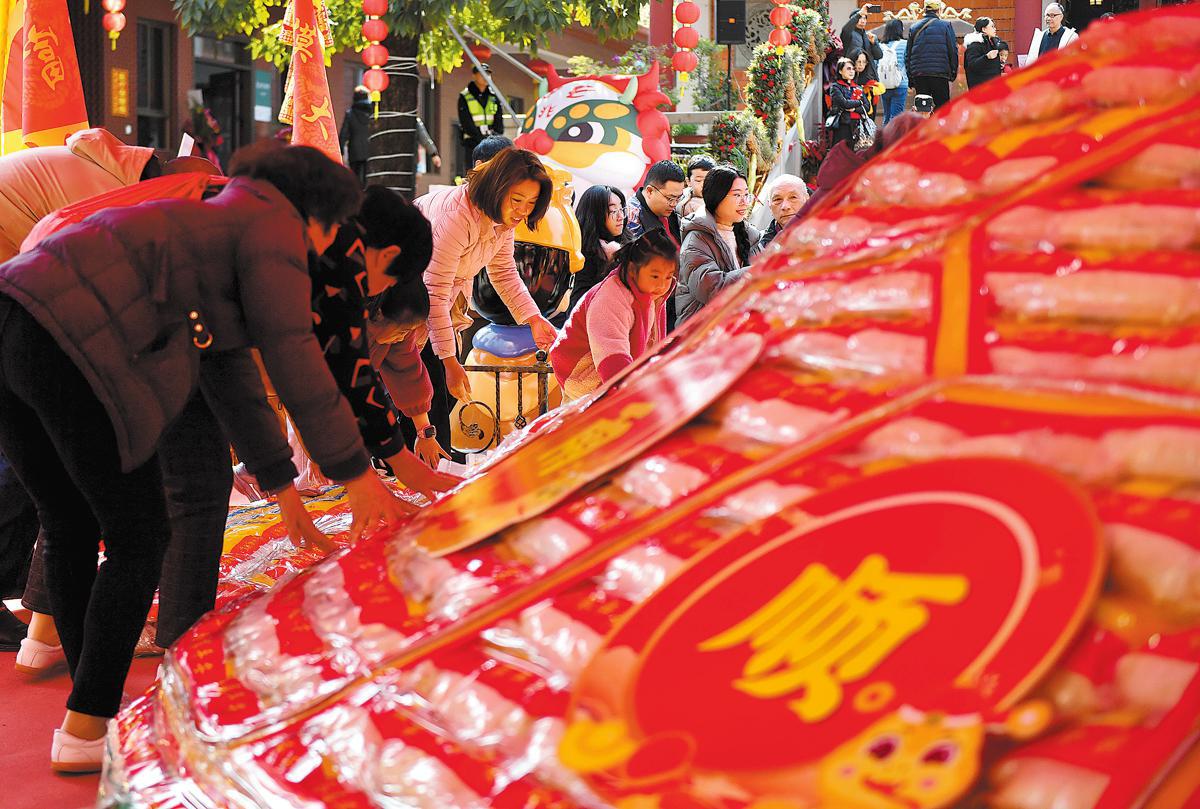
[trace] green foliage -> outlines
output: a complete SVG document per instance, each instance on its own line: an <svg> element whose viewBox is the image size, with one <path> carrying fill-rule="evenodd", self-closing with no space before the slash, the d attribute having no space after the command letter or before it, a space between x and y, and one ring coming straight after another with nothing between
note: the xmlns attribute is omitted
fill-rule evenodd
<svg viewBox="0 0 1200 809"><path fill-rule="evenodd" d="M817 55L823 55L832 41L828 8L821 0L812 0L812 2L800 2L787 6L795 13L789 28L794 45L807 49L810 45Z"/></svg>
<svg viewBox="0 0 1200 809"><path fill-rule="evenodd" d="M697 69L689 76L693 105L697 111L720 111L727 109L727 85L728 77L724 64L719 57L722 47L707 39L701 39L694 51L698 59ZM734 86L733 93L734 104L741 100L740 89Z"/></svg>
<svg viewBox="0 0 1200 809"><path fill-rule="evenodd" d="M761 176L774 162L775 151L771 146L766 130L761 120L749 109L737 112L726 112L717 116L710 126L709 142L711 155L719 162L729 162L748 174L752 157L757 155L757 169Z"/></svg>
<svg viewBox="0 0 1200 809"><path fill-rule="evenodd" d="M508 44L534 52L545 37L578 23L605 38L627 39L637 34L640 0L392 0L386 21L397 36L421 35L418 59L437 71L449 71L462 64L465 56L446 24L451 19L498 43ZM279 21L285 0L172 0L182 28L190 34L209 33L221 36L239 34L251 37L251 53L283 67L291 54L277 42ZM362 11L361 0L327 0L332 26L335 52L350 49L359 50L366 45L361 36Z"/></svg>
<svg viewBox="0 0 1200 809"><path fill-rule="evenodd" d="M692 136L697 134L699 128L697 124L676 124L671 127L672 138L683 136Z"/></svg>

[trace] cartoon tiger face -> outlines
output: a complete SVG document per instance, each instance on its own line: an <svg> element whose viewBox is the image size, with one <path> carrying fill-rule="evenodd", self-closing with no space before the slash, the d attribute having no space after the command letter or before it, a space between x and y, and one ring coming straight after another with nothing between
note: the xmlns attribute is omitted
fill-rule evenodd
<svg viewBox="0 0 1200 809"><path fill-rule="evenodd" d="M826 805L852 809L935 809L951 805L967 791L979 776L981 751L986 729L979 715L951 716L931 712L927 713L905 706L881 719L836 749L821 762L819 775L820 793Z"/></svg>

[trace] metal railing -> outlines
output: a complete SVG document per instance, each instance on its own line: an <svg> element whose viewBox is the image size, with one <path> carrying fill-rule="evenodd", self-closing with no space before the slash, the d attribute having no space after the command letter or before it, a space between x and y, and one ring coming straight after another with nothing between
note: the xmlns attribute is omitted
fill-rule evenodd
<svg viewBox="0 0 1200 809"><path fill-rule="evenodd" d="M539 350L535 355L536 363L525 366L465 365L463 369L470 373L485 373L493 375L495 402L494 408L476 399L463 403L458 410L459 429L463 436L476 440L487 439L480 448L463 451L467 454L478 454L498 446L503 437L501 413L502 402L502 380L506 377L516 376L516 414L513 420L513 427L520 430L526 426L524 380L528 375L538 376L537 389L538 414L543 415L549 411L549 378L553 371L551 366L546 362L547 353ZM483 411L491 423L492 434L489 438L479 420L468 421L468 408Z"/></svg>

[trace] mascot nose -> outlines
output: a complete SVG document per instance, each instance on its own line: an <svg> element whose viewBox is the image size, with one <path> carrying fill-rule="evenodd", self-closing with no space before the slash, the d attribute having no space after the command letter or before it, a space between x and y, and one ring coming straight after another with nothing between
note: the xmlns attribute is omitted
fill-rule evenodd
<svg viewBox="0 0 1200 809"><path fill-rule="evenodd" d="M516 144L519 148L528 148L541 155L548 154L552 149L554 145L554 140L543 130L535 130L521 136L517 139Z"/></svg>

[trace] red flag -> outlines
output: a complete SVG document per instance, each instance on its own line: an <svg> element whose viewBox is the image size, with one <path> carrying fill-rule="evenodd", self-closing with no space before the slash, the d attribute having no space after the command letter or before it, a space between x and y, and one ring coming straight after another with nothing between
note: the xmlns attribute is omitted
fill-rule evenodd
<svg viewBox="0 0 1200 809"><path fill-rule="evenodd" d="M292 144L312 146L321 150L338 163L342 162L337 126L324 63L323 48L331 48L333 43L329 26L328 13L321 0L292 0L285 17L281 39L284 43L294 46L288 77L288 87L279 117L280 122L293 125Z"/></svg>
<svg viewBox="0 0 1200 809"><path fill-rule="evenodd" d="M69 134L89 127L79 69L68 12L64 0L0 0L0 73L3 77L0 105L1 155L32 146L62 145Z"/></svg>

